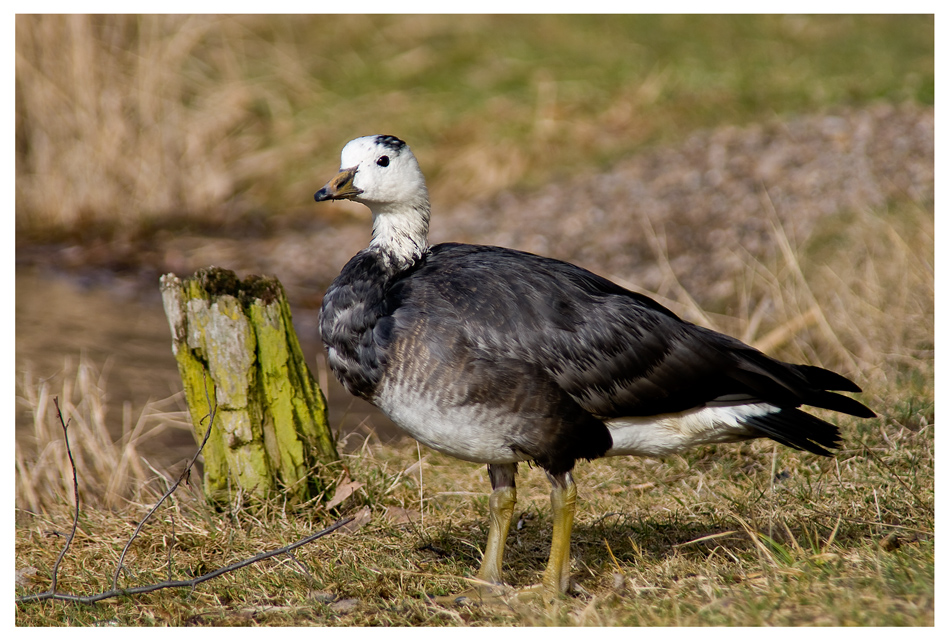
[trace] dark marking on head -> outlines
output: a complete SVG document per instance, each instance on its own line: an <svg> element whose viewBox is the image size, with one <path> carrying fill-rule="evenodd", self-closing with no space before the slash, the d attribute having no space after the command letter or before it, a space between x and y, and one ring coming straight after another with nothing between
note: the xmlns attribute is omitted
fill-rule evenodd
<svg viewBox="0 0 950 644"><path fill-rule="evenodd" d="M400 152L406 145L406 143L397 137L389 135L378 135L375 140L376 144L383 146L389 149L394 153Z"/></svg>

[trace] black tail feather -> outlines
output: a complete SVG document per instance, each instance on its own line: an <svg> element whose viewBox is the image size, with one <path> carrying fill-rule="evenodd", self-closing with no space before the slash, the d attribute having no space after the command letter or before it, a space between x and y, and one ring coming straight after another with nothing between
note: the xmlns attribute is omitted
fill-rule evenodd
<svg viewBox="0 0 950 644"><path fill-rule="evenodd" d="M748 386L763 399L783 408L791 408L806 405L839 412L862 418L871 418L876 416L873 411L861 403L837 392L841 391L858 393L862 390L848 378L827 369L806 365L798 365L774 360L754 350L743 354L743 361L734 377Z"/></svg>
<svg viewBox="0 0 950 644"><path fill-rule="evenodd" d="M840 391L860 393L862 389L849 379L827 369L806 365L792 365L801 375L809 385L818 391L804 399L804 404L840 412L863 418L871 418L876 416L874 412L864 405L846 396L834 392Z"/></svg>
<svg viewBox="0 0 950 644"><path fill-rule="evenodd" d="M862 391L861 388L849 379L837 373L824 368L807 365L792 365L811 385L821 389L833 391L841 391L857 393Z"/></svg>
<svg viewBox="0 0 950 644"><path fill-rule="evenodd" d="M833 455L828 449L834 449L840 446L841 438L838 428L834 425L797 409L784 409L777 412L761 416L748 417L744 422L745 425L758 431L763 435L789 447L814 453L823 456Z"/></svg>
<svg viewBox="0 0 950 644"><path fill-rule="evenodd" d="M820 408L839 412L862 418L872 418L877 415L870 409L861 403L846 396L829 391L820 391L813 394L804 400L804 404Z"/></svg>

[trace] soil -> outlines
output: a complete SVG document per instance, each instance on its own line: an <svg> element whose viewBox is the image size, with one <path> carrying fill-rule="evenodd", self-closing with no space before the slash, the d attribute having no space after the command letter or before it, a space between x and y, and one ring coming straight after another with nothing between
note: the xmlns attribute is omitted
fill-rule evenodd
<svg viewBox="0 0 950 644"><path fill-rule="evenodd" d="M698 132L677 146L647 150L604 171L564 178L532 191L505 192L474 203L433 203L431 242L454 241L507 246L562 259L657 293L669 271L657 260L663 255L687 291L714 300L729 293L745 252L761 259L777 252L772 229L776 217L792 241L806 238L820 218L844 211L879 207L893 200L934 201L934 111L931 106L882 104L771 123ZM160 273L190 274L202 266L217 265L245 274L277 275L287 289L296 312L318 309L323 292L347 260L368 243L371 224L363 206L313 204L312 209L283 215L254 214L181 228L181 218L167 227L151 225L147 234L114 232L102 237L87 234L77 242L50 244L17 244L17 265L52 266L87 280L114 280L117 276L154 289ZM327 180L314 168L314 190Z"/></svg>

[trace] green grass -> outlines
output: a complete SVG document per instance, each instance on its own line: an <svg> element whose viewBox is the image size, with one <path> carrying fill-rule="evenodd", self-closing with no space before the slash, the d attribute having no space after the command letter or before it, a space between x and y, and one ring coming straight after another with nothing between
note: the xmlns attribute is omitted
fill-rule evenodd
<svg viewBox="0 0 950 644"><path fill-rule="evenodd" d="M354 534L335 533L297 551L296 562L276 558L201 585L192 592L169 590L82 607L58 603L18 606L18 625L250 625L885 625L930 625L934 620L933 426L915 432L896 430L889 420L844 425L849 445L833 460L804 455L765 443L711 448L668 460L611 459L577 467L581 495L573 546L573 578L581 590L553 607L534 605L447 608L430 603L425 596L461 592L476 569L487 532L487 479L483 467L427 452L422 471L422 509L415 446L389 448L371 445L346 459L354 478L367 484L342 508L345 514L367 505L374 519ZM183 502L162 511L132 549L128 562L131 586L163 580L170 562L176 577L192 576L300 538L329 522L329 518L280 511L226 516L203 513ZM137 514L84 510L79 535L59 574L62 591L84 593L102 591ZM506 561L508 581L518 586L537 582L544 565L550 533L547 486L539 469L522 470L519 505L523 526L512 531ZM61 540L51 534L69 527L68 512L33 517L17 516L17 568L36 566L30 590L42 590ZM413 522L400 523L385 514L394 506L408 509Z"/></svg>
<svg viewBox="0 0 950 644"><path fill-rule="evenodd" d="M535 16L61 17L17 16L17 230L21 238L46 238L69 231L96 236L96 225L125 230L174 217L211 217L224 223L237 215L261 211L274 215L303 210L347 140L368 133L393 133L407 139L420 157L436 204L493 195L502 189L539 185L567 173L601 167L645 145L677 141L697 129L750 122L878 101L934 103L934 17L930 16L550 16Z"/></svg>

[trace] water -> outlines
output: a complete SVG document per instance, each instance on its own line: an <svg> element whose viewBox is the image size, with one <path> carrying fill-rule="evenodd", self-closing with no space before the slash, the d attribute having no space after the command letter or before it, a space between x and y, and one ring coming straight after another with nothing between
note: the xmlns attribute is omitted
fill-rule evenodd
<svg viewBox="0 0 950 644"><path fill-rule="evenodd" d="M107 422L111 435L116 439L121 435L123 402L131 403L134 423L146 403L165 399L182 391L157 280L152 287L138 280L127 280L113 276L98 278L69 276L35 268L18 268L15 276L16 368L18 382L27 368L35 378L55 378L62 374L68 362L73 375L81 358L101 370L108 402ZM308 364L328 398L331 425L339 436L349 437L344 448L356 447L368 431L374 431L385 441L400 435L391 422L370 405L349 395L325 369L322 347L316 334L316 311L296 308L291 301L295 324ZM170 429L140 447L140 452L151 461L163 466L179 462L193 455L196 445L190 431ZM32 434L32 416L24 405L17 404L16 433L19 441ZM171 401L165 407L174 410L176 403Z"/></svg>

